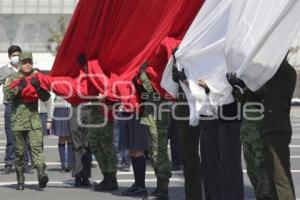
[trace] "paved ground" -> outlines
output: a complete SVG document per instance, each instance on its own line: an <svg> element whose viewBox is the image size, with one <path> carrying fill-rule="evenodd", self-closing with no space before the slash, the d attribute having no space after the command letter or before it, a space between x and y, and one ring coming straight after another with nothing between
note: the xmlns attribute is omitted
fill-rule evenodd
<svg viewBox="0 0 300 200"><path fill-rule="evenodd" d="M21 192L15 190L15 174L5 175L0 174L0 199L3 200L51 200L72 200L79 199L96 200L100 199L104 200L133 199L131 198L125 198L120 196L120 191L131 185L133 181L133 176L132 171L127 173L121 172L118 173L118 177L120 188L119 192L111 193L102 193L94 192L89 188L84 188L76 189L72 187L73 180L70 173L61 173L59 169L59 160L57 148L57 138L50 136L45 138L45 151L47 164L48 168L47 172L50 178L49 186L42 192L35 191L36 183L36 174L32 175L26 175L26 190ZM291 147L291 154L292 170L298 199L300 199L300 106L293 108L292 116L294 132ZM178 171L179 172L174 172L171 180L170 195L172 200L184 200L184 191L183 187L184 183L182 172ZM3 127L3 119L0 122L0 172L3 168L3 162L5 147L5 139ZM146 183L149 191L153 190L156 180L152 169L148 165L147 172L147 178ZM249 200L251 199L255 199L252 188L244 170L245 184L245 199ZM102 178L100 174L98 166L92 169L92 181L100 181Z"/></svg>

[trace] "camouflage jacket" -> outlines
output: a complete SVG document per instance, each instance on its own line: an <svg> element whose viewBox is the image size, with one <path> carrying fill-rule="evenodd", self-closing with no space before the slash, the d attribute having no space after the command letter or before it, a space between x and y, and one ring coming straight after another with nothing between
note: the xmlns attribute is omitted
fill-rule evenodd
<svg viewBox="0 0 300 200"><path fill-rule="evenodd" d="M10 84L15 80L24 77L24 76L19 70L18 72L9 76L7 80L4 85L4 95L7 100L12 102L12 106L11 127L12 131L17 131L32 130L36 129L41 128L41 122L40 117L38 111L38 101L33 103L27 103L23 102L21 98L18 95L20 90L18 86L12 89L10 89Z"/></svg>
<svg viewBox="0 0 300 200"><path fill-rule="evenodd" d="M159 106L161 103L168 102L160 95L154 90L151 84L151 82L149 78L146 73L147 72L143 72L140 76L141 82L142 80L142 85L146 92L146 94L144 93L140 94L142 99L145 104L143 113L141 119L141 124L147 125L151 125L156 122L155 121L159 119L159 121L168 121L169 115L169 113L163 112L161 117L159 117ZM170 106L166 105L168 109L172 108ZM147 103L151 103L148 106Z"/></svg>

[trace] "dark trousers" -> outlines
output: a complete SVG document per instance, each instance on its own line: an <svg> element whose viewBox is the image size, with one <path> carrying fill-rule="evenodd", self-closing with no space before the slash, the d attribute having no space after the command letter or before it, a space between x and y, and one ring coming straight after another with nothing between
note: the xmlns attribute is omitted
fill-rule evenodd
<svg viewBox="0 0 300 200"><path fill-rule="evenodd" d="M202 180L200 158L199 146L200 140L200 131L199 126L195 127L189 125L189 118L188 120L189 112L189 105L181 105L175 107L175 113L177 117L187 117L187 120L176 120L175 123L178 133L180 148L182 157L184 177L185 177L185 200L202 200Z"/></svg>
<svg viewBox="0 0 300 200"><path fill-rule="evenodd" d="M170 126L168 131L168 135L170 140L171 156L172 162L172 166L178 166L182 165L181 153L179 141L179 135L178 130L176 124L176 122L172 116L170 118Z"/></svg>
<svg viewBox="0 0 300 200"><path fill-rule="evenodd" d="M200 120L200 125L201 129L200 133L201 141L200 148L201 146L201 164L203 173L203 177L204 187L206 199L211 200L223 200L222 187L222 172L221 174L222 168L220 155L219 136L219 124L218 120L210 120L208 121L204 120Z"/></svg>
<svg viewBox="0 0 300 200"><path fill-rule="evenodd" d="M11 104L6 104L5 102L4 106L5 105L4 117L5 123L5 131L7 143L6 144L5 160L5 167L9 166L13 166L14 162L14 142L12 133L11 128L11 118L12 108Z"/></svg>
<svg viewBox="0 0 300 200"><path fill-rule="evenodd" d="M5 106L4 117L6 140L7 141L6 145L6 149L4 161L5 163L5 167L12 166L14 165L14 152L15 150L14 145L14 141L11 129L11 121L12 109L12 105L8 103L5 103L4 106ZM27 142L25 154L25 165L27 165L29 161L29 156L30 158L29 152L31 153L29 144L27 138Z"/></svg>
<svg viewBox="0 0 300 200"><path fill-rule="evenodd" d="M267 163L268 175L270 182L273 196L273 200L279 200L283 199L288 200L295 200L295 193L294 186L290 169L290 152L289 145L291 141L291 134L280 132L271 132L266 134L262 136L264 143L264 155Z"/></svg>
<svg viewBox="0 0 300 200"><path fill-rule="evenodd" d="M222 180L223 200L239 200L244 198L244 192L243 177L241 155L240 129L241 125L238 121L237 123L220 123L219 130L219 140L220 154L222 169Z"/></svg>
<svg viewBox="0 0 300 200"><path fill-rule="evenodd" d="M88 129L89 128L82 127L78 124L77 117L78 117L82 124L88 124L90 114L91 114L89 109L85 107L82 107L79 114L78 111L77 113L78 109L76 106L74 109L73 107L73 114L70 123L71 134L73 149L73 155L72 176L75 177L82 177L87 178L91 177L91 169L92 155L91 150L89 144L89 137L90 133Z"/></svg>
<svg viewBox="0 0 300 200"><path fill-rule="evenodd" d="M205 193L208 200L237 200L244 199L243 176L241 162L241 154L240 131L240 123L230 123L221 122L218 120L200 120L201 134L201 156L203 175Z"/></svg>

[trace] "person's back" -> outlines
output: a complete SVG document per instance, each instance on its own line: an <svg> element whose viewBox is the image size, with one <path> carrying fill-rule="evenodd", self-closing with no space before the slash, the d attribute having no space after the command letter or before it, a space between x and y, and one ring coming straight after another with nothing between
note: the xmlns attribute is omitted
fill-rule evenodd
<svg viewBox="0 0 300 200"><path fill-rule="evenodd" d="M292 130L290 116L291 102L296 83L296 70L285 60L284 60L276 73L265 85L262 98L262 102L265 108L264 117L262 125L262 136L265 147L264 156L267 163L268 171L268 175L272 188L273 199L295 199L295 192L290 167L291 169L290 160L290 152L289 145L291 142L292 134Z"/></svg>
<svg viewBox="0 0 300 200"><path fill-rule="evenodd" d="M292 132L292 129L290 119L290 115L291 101L295 88L297 76L295 69L285 60L284 60L275 75L267 82L265 86L265 90L263 96L263 103L265 107L265 117L263 121L263 134L267 133L271 131L278 131L290 133Z"/></svg>

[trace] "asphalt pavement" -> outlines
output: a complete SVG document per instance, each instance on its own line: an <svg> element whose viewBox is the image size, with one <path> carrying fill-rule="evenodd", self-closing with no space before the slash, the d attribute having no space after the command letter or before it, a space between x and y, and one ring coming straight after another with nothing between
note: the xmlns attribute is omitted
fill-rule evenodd
<svg viewBox="0 0 300 200"><path fill-rule="evenodd" d="M123 190L130 186L134 182L132 170L129 172L118 172L119 191L111 193L102 193L93 191L91 188L73 188L73 179L70 173L63 173L60 171L60 167L57 144L57 137L53 136L47 136L44 140L44 149L47 166L47 170L50 180L47 188L43 191L36 191L37 179L36 173L32 174L26 174L26 189L23 191L15 191L16 178L15 173L7 175L1 174L4 166L5 145L6 143L3 124L3 119L0 118L0 200L82 200L80 199L88 200L123 200L138 199L136 198L126 198L120 195ZM293 126L293 139L290 147L291 149L291 156L292 172L298 200L300 198L300 106L294 106L291 114ZM169 191L171 200L184 200L184 179L182 171L173 172ZM152 168L148 164L147 168L146 183L148 191L151 192L155 187L156 183L156 179ZM245 200L255 199L252 187L246 174L245 166L244 168ZM99 182L102 178L98 165L97 167L92 169L92 176L91 181L95 182Z"/></svg>

